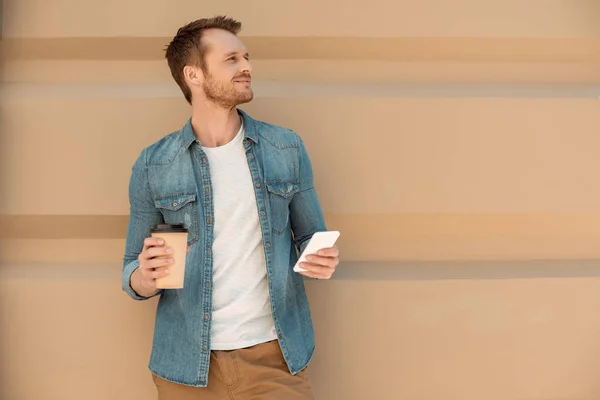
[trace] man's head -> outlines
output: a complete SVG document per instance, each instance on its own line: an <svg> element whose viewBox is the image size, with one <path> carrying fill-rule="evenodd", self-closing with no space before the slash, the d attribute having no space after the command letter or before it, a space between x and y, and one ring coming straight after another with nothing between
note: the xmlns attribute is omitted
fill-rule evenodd
<svg viewBox="0 0 600 400"><path fill-rule="evenodd" d="M192 22L180 28L166 50L166 58L173 77L181 89L188 102L205 99L221 107L228 108L251 101L253 97L251 86L251 68L247 51L245 47L237 35L241 29L241 22L220 15L219 17L200 19Z"/></svg>

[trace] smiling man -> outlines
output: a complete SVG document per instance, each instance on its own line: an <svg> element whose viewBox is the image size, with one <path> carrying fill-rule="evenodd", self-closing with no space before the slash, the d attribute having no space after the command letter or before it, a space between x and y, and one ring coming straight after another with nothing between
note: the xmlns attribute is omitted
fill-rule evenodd
<svg viewBox="0 0 600 400"><path fill-rule="evenodd" d="M252 69L246 48L237 35L242 24L225 16L198 20L180 28L165 52L172 75L191 107L191 117L182 128L144 149L133 167L129 187L130 217L122 278L123 289L135 300L144 300L159 295L150 367L161 400L205 399L313 399L306 370L315 350L313 328L302 276L291 270L299 255L315 232L327 230L314 186L311 163L301 138L293 131L253 119L236 107L252 100ZM157 239L149 237L150 228L157 223L184 223L189 230L184 289L157 289L155 279L169 273L164 267L173 263L173 254ZM338 263L338 251L336 247L322 250L302 265L308 277L326 279L331 277Z"/></svg>

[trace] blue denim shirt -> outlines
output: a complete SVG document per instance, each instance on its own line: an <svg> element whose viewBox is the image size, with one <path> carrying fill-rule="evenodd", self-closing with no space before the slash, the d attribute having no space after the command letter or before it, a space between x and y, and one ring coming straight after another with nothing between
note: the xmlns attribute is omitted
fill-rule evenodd
<svg viewBox="0 0 600 400"><path fill-rule="evenodd" d="M149 228L156 223L185 223L189 229L188 242L190 250L186 258L185 288L161 290L157 309L153 343L149 366L150 371L166 380L192 386L203 387L207 385L211 346L210 339L211 328L213 255L211 251L214 237L213 224L214 207L208 161L193 132L190 119L184 127L143 150L133 167L129 187L130 215L122 275L122 288L135 300L145 300L130 287L130 276L139 265L138 256L142 251L144 239L150 236ZM314 352L314 338L312 321L302 276L291 270L299 255L315 232L327 230L313 183L312 167L301 138L293 131L255 120L239 109L245 128L244 148L254 185L265 254L272 314L281 349L291 374L296 374L307 366Z"/></svg>

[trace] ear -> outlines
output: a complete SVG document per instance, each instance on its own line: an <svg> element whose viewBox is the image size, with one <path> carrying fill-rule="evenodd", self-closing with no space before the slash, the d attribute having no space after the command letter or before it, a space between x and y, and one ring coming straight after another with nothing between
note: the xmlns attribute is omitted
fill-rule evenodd
<svg viewBox="0 0 600 400"><path fill-rule="evenodd" d="M203 82L204 78L204 74L201 68L194 67L187 64L183 69L183 73L185 81L190 85L199 85Z"/></svg>

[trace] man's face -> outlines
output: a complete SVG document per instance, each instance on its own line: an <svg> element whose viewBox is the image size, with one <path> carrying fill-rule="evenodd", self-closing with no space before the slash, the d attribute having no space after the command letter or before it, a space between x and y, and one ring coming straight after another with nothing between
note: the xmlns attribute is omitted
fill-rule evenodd
<svg viewBox="0 0 600 400"><path fill-rule="evenodd" d="M205 30L202 40L204 45L208 45L208 50L205 54L205 63L204 80L202 85L206 98L210 101L222 107L228 108L252 101L253 93L251 86L251 73L252 69L246 48L237 36L227 31L218 29Z"/></svg>

